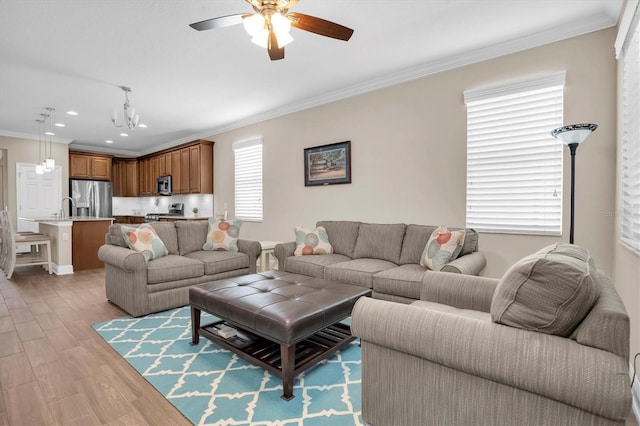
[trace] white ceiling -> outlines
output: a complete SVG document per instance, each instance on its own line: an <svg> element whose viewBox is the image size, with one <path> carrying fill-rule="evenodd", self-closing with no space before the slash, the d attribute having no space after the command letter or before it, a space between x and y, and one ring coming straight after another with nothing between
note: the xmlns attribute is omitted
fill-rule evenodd
<svg viewBox="0 0 640 426"><path fill-rule="evenodd" d="M242 26L199 32L189 28L188 24L218 16L252 11L244 0L0 0L0 135L38 138L38 119L46 106L56 108L55 119L67 126L55 129L54 141L71 142L71 147L130 155L144 154L283 114L448 69L616 25L624 0L303 0L291 10L333 21L356 30L348 43L293 29L294 42L287 46L285 60L270 62L265 50L253 44ZM130 102L148 128L129 131L130 137L122 138L110 120L110 111L117 108L121 117L124 95L119 86L131 86ZM67 109L79 112L77 117L66 116Z"/></svg>

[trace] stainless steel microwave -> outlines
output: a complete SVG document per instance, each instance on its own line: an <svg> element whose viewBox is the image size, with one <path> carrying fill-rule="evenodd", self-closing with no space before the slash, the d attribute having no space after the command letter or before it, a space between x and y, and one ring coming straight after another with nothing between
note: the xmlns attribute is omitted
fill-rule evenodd
<svg viewBox="0 0 640 426"><path fill-rule="evenodd" d="M157 193L160 195L172 195L172 177L170 176L163 176L157 178Z"/></svg>

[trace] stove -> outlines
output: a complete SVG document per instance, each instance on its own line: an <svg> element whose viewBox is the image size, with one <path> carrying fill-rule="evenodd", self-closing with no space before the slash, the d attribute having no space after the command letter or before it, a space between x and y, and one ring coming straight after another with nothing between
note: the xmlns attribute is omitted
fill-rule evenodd
<svg viewBox="0 0 640 426"><path fill-rule="evenodd" d="M162 216L184 216L184 203L174 203L169 205L169 212L161 212L147 213L145 217L145 222L149 223L150 222L158 222Z"/></svg>

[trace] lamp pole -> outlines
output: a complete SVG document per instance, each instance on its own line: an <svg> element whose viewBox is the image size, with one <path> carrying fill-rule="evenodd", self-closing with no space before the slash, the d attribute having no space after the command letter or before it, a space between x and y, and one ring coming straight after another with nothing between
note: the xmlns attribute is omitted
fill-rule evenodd
<svg viewBox="0 0 640 426"><path fill-rule="evenodd" d="M579 145L578 143L572 143L567 145L570 151L571 159L571 172L570 205L570 229L569 240L570 244L574 244L574 220L575 198L575 157L576 151Z"/></svg>

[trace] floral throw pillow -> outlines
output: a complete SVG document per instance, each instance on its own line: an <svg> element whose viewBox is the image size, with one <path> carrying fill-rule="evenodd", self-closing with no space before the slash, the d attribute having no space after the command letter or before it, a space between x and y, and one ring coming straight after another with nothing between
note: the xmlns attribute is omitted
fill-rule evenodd
<svg viewBox="0 0 640 426"><path fill-rule="evenodd" d="M121 230L123 237L129 248L142 254L147 262L151 260L160 258L169 254L165 245L151 224L141 224L139 227L121 226Z"/></svg>
<svg viewBox="0 0 640 426"><path fill-rule="evenodd" d="M313 231L299 226L294 229L296 237L296 249L294 253L295 256L326 254L330 254L333 253L333 248L329 241L328 235L325 228L321 226L316 227Z"/></svg>
<svg viewBox="0 0 640 426"><path fill-rule="evenodd" d="M213 218L209 218L209 227L206 241L202 248L204 250L212 251L213 250L238 251L237 241L242 223L242 221L238 219L226 220L221 220Z"/></svg>
<svg viewBox="0 0 640 426"><path fill-rule="evenodd" d="M432 233L423 251L420 263L430 270L439 271L448 263L457 258L463 247L465 236L465 231L451 231L444 226L440 226Z"/></svg>

